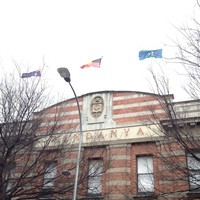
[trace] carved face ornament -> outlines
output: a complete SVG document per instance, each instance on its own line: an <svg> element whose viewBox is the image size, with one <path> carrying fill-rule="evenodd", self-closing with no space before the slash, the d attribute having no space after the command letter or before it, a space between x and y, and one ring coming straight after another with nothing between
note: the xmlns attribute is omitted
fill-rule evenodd
<svg viewBox="0 0 200 200"><path fill-rule="evenodd" d="M90 106L90 110L91 114L94 118L99 118L97 117L101 116L102 113L104 108L104 103L102 97L98 96L94 98L93 98Z"/></svg>

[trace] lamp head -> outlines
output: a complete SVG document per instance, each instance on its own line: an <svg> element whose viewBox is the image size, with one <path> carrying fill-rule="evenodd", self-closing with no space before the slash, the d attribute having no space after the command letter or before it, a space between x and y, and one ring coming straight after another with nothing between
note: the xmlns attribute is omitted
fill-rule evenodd
<svg viewBox="0 0 200 200"><path fill-rule="evenodd" d="M57 70L61 77L64 78L64 79L66 82L70 82L71 81L70 77L70 73L68 69L63 67L59 68Z"/></svg>

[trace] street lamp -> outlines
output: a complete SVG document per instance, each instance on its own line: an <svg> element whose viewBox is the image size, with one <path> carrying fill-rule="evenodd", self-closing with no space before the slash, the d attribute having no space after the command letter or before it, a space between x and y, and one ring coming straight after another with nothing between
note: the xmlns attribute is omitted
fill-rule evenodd
<svg viewBox="0 0 200 200"><path fill-rule="evenodd" d="M71 81L70 77L70 73L68 69L66 68L58 68L57 70L61 77L64 78L65 81L68 82L74 94L76 101L78 109L80 125L80 135L78 147L78 153L76 166L75 179L74 185L73 200L76 200L77 192L78 178L79 170L79 166L81 150L82 140L83 136L82 131L82 122L80 108L76 93L75 92L75 91L70 82Z"/></svg>

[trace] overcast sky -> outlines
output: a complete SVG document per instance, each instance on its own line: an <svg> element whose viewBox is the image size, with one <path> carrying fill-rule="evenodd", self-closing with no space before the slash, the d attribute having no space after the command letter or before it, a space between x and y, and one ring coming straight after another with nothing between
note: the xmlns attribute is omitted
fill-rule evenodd
<svg viewBox="0 0 200 200"><path fill-rule="evenodd" d="M18 63L21 67L21 72L27 72L27 65L31 71L42 68L44 59L46 66L42 78L46 79L48 83L53 86L53 93L62 95L64 94L68 99L74 96L68 85L62 80L57 72L57 68L62 67L66 67L70 70L72 82L72 84L78 96L90 92L105 90L126 90L151 92L148 81L149 73L147 69L151 65L156 69L158 63L162 65L170 76L171 82L171 90L177 100L182 100L187 97L180 92L181 82L177 76L177 72L180 66L165 64L162 59L147 59L139 62L138 55L140 50L163 48L163 56L172 58L175 54L174 49L169 46L169 38L175 38L177 35L172 25L179 26L183 24L193 16L195 8L195 0L96 0L0 0L0 65L2 70L7 71L13 71L15 68L14 61ZM101 68L91 68L81 69L80 66L94 59L99 58L103 56Z"/></svg>

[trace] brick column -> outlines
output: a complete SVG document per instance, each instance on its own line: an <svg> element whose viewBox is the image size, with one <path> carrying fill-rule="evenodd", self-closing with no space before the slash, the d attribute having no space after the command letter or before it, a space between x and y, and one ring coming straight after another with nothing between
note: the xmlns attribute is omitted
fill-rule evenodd
<svg viewBox="0 0 200 200"><path fill-rule="evenodd" d="M125 200L127 195L130 194L131 187L130 176L130 170L131 172L130 165L130 161L131 157L130 155L131 149L131 145L127 144L114 144L107 147L107 159L110 160L110 167L108 171L107 169L106 176L107 199L112 200Z"/></svg>

